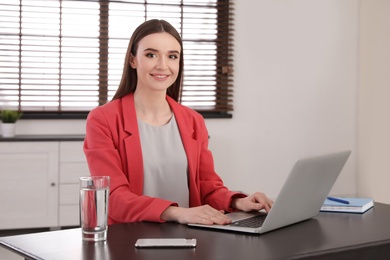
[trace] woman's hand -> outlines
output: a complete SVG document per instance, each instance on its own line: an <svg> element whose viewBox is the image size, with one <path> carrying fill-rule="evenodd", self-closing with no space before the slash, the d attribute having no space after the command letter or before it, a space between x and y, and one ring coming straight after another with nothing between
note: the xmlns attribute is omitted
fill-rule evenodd
<svg viewBox="0 0 390 260"><path fill-rule="evenodd" d="M264 193L258 192L255 193L245 198L235 198L233 199L231 204L232 208L233 208L244 211L259 210L265 209L266 212L270 212L269 211L273 204L273 201L267 197Z"/></svg>
<svg viewBox="0 0 390 260"><path fill-rule="evenodd" d="M168 207L161 215L161 218L166 221L175 221L184 224L192 223L197 224L206 224L210 225L214 224L218 224L222 225L231 223L231 219L225 216L223 211L217 210L208 205L201 206L188 208L184 208L172 206Z"/></svg>

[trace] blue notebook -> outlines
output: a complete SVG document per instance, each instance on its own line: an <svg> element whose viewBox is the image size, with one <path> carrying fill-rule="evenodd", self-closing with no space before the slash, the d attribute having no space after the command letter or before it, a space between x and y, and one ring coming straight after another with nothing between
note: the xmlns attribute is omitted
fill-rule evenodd
<svg viewBox="0 0 390 260"><path fill-rule="evenodd" d="M350 202L347 204L327 199L324 202L323 206L322 206L320 211L325 212L336 212L357 213L363 213L365 212L374 206L374 202L373 199L369 198L340 198L341 200Z"/></svg>

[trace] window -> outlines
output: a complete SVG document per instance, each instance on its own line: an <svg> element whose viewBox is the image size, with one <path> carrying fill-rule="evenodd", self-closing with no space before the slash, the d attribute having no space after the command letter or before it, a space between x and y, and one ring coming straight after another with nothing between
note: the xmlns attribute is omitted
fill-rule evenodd
<svg viewBox="0 0 390 260"><path fill-rule="evenodd" d="M230 117L233 96L232 87L232 4L227 0L159 0L82 0L0 0L0 109L8 108L22 110L25 115L40 115L71 116L79 113L85 116L88 111L111 100L120 81L126 49L132 33L139 24L146 20L155 18L168 20L182 36L184 48L184 66L183 93L181 103L206 115L213 115L217 117Z"/></svg>

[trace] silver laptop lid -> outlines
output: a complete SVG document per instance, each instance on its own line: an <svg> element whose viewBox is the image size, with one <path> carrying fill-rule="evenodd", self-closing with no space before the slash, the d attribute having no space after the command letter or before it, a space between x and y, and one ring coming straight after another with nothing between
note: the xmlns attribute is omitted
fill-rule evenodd
<svg viewBox="0 0 390 260"><path fill-rule="evenodd" d="M298 160L293 167L278 196L261 229L261 233L311 218L317 215L322 205L335 183L351 152L350 150L341 152L324 155Z"/></svg>
<svg viewBox="0 0 390 260"><path fill-rule="evenodd" d="M263 233L293 224L313 217L317 215L325 199L331 190L347 160L352 151L345 151L335 153L312 157L298 160L294 165L271 209L261 228L254 228L240 227L232 225L212 225L190 224L190 226L254 233ZM226 214L234 220L236 220L253 216L253 213L239 212L235 212Z"/></svg>

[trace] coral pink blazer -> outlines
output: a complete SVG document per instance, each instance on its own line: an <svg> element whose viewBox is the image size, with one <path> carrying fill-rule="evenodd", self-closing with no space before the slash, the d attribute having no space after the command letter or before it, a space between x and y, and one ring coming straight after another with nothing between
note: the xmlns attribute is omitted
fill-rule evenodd
<svg viewBox="0 0 390 260"><path fill-rule="evenodd" d="M121 98L94 109L89 113L86 125L86 135L84 143L84 150L91 175L109 175L111 179L108 224L141 221L147 221L162 222L160 215L169 205L178 205L173 201L169 201L158 198L143 196L143 161L133 93ZM192 207L207 204L219 210L232 211L230 205L233 197L244 197L245 195L230 191L225 187L221 179L214 170L213 157L208 148L208 133L202 116L189 108L183 106L167 96L167 100L175 116L188 160L189 205ZM173 190L176 184L172 183Z"/></svg>

